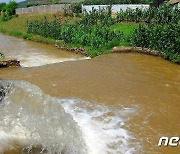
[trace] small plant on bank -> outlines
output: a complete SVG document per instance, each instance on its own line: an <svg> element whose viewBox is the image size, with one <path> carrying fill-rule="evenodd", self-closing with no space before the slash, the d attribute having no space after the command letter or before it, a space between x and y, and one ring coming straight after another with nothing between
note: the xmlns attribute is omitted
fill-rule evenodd
<svg viewBox="0 0 180 154"><path fill-rule="evenodd" d="M28 21L27 24L27 32L30 33L43 36L44 37L48 38L52 38L56 40L60 40L61 38L60 33L61 35L61 24L60 20L58 20L56 16L53 17L55 18L51 21L46 18L48 17L44 17L44 19L40 20Z"/></svg>
<svg viewBox="0 0 180 154"><path fill-rule="evenodd" d="M4 54L0 52L0 58L5 58L5 55Z"/></svg>

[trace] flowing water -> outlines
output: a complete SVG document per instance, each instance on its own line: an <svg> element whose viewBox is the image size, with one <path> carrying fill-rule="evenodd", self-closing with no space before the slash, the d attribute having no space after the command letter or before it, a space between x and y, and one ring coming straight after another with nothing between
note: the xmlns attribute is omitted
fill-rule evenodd
<svg viewBox="0 0 180 154"><path fill-rule="evenodd" d="M0 153L32 153L73 153L106 154L133 153L165 153L169 154L174 153L179 153L180 147L157 147L160 136L180 136L180 124L179 120L180 116L180 66L156 57L139 54L113 54L105 55L89 60L79 61L79 55L76 61L71 61L47 65L49 63L39 62L38 67L32 67L31 63L27 62L29 59L24 58L25 67L19 68L10 68L0 69L0 78L7 79L0 82L6 90L6 95L1 103L0 112ZM26 41L7 36L1 35L0 38L3 38L3 45L0 41L0 49L8 53L10 57L12 49L16 49L18 56L24 57L25 53L33 48L40 55L47 51L47 56L51 54L51 49L53 55L57 57L61 57L60 53L56 56L56 52L62 52L61 51L49 46ZM62 51L70 57L78 56L73 54ZM16 47L17 42L24 45ZM12 43L5 44L6 40ZM17 51L22 51L22 54Z"/></svg>
<svg viewBox="0 0 180 154"><path fill-rule="evenodd" d="M41 66L43 65L57 63L67 61L73 61L87 59L89 58L85 57L72 53L58 49L57 49L50 45L46 45L41 43L38 43L30 41L22 41L22 39L17 39L17 38L4 35L0 34L0 52L1 52L6 55L7 58L15 58L21 61L21 66L24 67L30 67Z"/></svg>

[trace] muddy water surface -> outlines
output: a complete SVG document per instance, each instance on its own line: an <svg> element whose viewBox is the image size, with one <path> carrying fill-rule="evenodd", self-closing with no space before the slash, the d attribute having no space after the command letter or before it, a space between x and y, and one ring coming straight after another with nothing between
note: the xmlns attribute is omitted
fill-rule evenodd
<svg viewBox="0 0 180 154"><path fill-rule="evenodd" d="M89 102L92 104L99 104L105 106L126 110L133 109L133 115L129 116L124 115L127 124L122 127L133 134L133 138L127 141L130 143L135 143L139 150L140 151L131 153L177 153L180 151L180 147L158 147L157 144L160 136L180 136L180 124L179 120L180 116L180 66L156 57L139 54L110 54L108 55L104 55L90 60L67 62L42 66L41 67L27 68L14 68L0 69L0 78L19 80L25 80L40 87L44 92L53 96L61 98L79 98ZM0 44L0 49L8 47ZM117 151L114 153L121 153Z"/></svg>
<svg viewBox="0 0 180 154"><path fill-rule="evenodd" d="M1 52L6 55L7 58L15 58L21 61L21 66L25 67L29 67L40 66L48 64L57 63L66 61L70 61L86 59L88 58L71 52L64 51L56 48L52 45L48 45L40 43L29 41L24 41L21 39L5 35L0 34L0 52Z"/></svg>

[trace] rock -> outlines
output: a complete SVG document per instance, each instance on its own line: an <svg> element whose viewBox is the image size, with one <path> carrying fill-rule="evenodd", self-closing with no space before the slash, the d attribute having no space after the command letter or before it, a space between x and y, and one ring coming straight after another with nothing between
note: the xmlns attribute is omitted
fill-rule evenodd
<svg viewBox="0 0 180 154"><path fill-rule="evenodd" d="M0 81L0 105L5 96L5 91L3 85L1 83ZM0 80L1 81L2 81L1 77Z"/></svg>
<svg viewBox="0 0 180 154"><path fill-rule="evenodd" d="M159 51L155 50L151 50L147 48L137 47L129 47L117 46L119 47L114 47L112 50L112 52L116 52L125 53L133 52L142 53L155 56L163 56L163 53Z"/></svg>
<svg viewBox="0 0 180 154"><path fill-rule="evenodd" d="M114 52L132 52L133 48L134 47L130 47L118 46L119 47L115 47L111 50Z"/></svg>
<svg viewBox="0 0 180 154"><path fill-rule="evenodd" d="M81 54L82 55L87 56L87 50L85 48L81 48L75 47L74 48L68 47L64 45L63 44L60 48L60 49L69 51L73 52L77 54Z"/></svg>
<svg viewBox="0 0 180 154"><path fill-rule="evenodd" d="M4 58L6 59L3 58L1 59L0 60L0 68L7 67L20 67L20 61L19 61L16 59L8 59Z"/></svg>
<svg viewBox="0 0 180 154"><path fill-rule="evenodd" d="M3 88L0 84L0 105L5 96L5 93Z"/></svg>
<svg viewBox="0 0 180 154"><path fill-rule="evenodd" d="M2 106L3 102L3 101L5 97L11 90L12 86L13 86L11 82L0 78L0 108Z"/></svg>

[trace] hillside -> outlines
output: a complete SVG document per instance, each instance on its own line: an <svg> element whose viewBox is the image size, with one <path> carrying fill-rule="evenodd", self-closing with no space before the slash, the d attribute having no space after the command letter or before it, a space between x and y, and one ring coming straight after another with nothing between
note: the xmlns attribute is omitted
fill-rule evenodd
<svg viewBox="0 0 180 154"><path fill-rule="evenodd" d="M33 4L31 3L38 4L47 4L52 2L53 0L28 0L24 1L17 3L19 4L19 8L26 8L27 6L27 4ZM53 2L64 3L70 3L81 2L85 0L54 0L55 1Z"/></svg>
<svg viewBox="0 0 180 154"><path fill-rule="evenodd" d="M35 2L37 0L27 0L25 1L19 2L18 4L19 8L26 8L28 3L31 2Z"/></svg>

